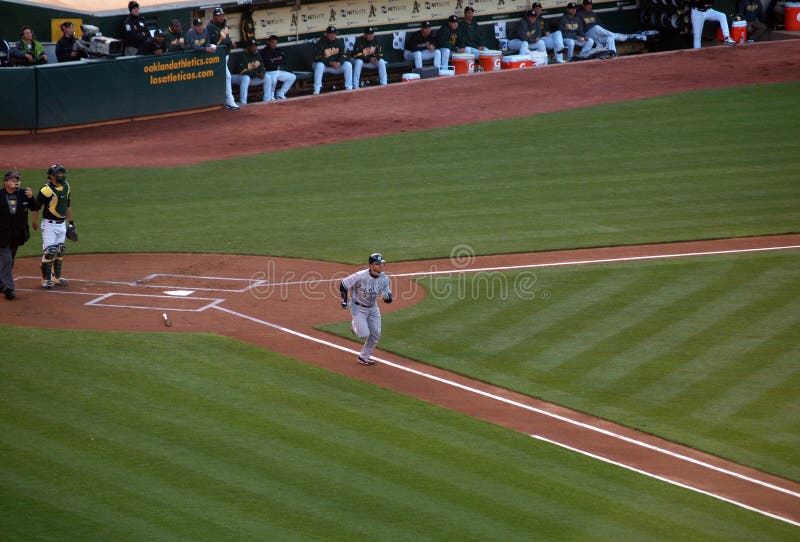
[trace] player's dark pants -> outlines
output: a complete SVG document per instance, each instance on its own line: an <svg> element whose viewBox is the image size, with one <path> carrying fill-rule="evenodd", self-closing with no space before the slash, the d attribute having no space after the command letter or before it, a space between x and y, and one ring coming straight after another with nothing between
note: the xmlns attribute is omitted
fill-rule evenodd
<svg viewBox="0 0 800 542"><path fill-rule="evenodd" d="M13 268L15 257L17 250L17 245L8 245L10 246L0 247L0 289L15 289L13 277Z"/></svg>

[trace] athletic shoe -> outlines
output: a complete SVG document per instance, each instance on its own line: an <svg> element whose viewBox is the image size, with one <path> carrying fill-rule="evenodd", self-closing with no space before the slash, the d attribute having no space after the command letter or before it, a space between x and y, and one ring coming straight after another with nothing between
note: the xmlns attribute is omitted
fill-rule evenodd
<svg viewBox="0 0 800 542"><path fill-rule="evenodd" d="M68 279L64 278L57 278L54 282L55 285L63 286L67 286L69 283Z"/></svg>
<svg viewBox="0 0 800 542"><path fill-rule="evenodd" d="M370 359L366 359L362 358L359 354L358 358L358 362L363 365L371 366L375 366L375 362Z"/></svg>
<svg viewBox="0 0 800 542"><path fill-rule="evenodd" d="M239 110L240 108L239 106L234 103L235 104L225 104L225 109L232 110Z"/></svg>
<svg viewBox="0 0 800 542"><path fill-rule="evenodd" d="M41 284L42 286L42 288L49 289L53 288L54 284L52 280L47 280L43 279Z"/></svg>
<svg viewBox="0 0 800 542"><path fill-rule="evenodd" d="M15 298L15 290L13 289L6 289L5 288L4 293L6 299L11 300Z"/></svg>
<svg viewBox="0 0 800 542"><path fill-rule="evenodd" d="M275 99L280 100L285 100L288 98L284 95L278 94L275 97Z"/></svg>
<svg viewBox="0 0 800 542"><path fill-rule="evenodd" d="M736 42L728 36L729 37L725 37L725 38L722 43L724 44L722 45L728 45L728 46L732 45L736 45Z"/></svg>

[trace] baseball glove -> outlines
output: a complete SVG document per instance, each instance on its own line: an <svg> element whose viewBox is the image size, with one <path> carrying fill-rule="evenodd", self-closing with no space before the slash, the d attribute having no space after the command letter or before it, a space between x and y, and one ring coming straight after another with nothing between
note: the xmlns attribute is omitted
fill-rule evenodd
<svg viewBox="0 0 800 542"><path fill-rule="evenodd" d="M74 223L70 222L68 226L67 227L66 234L66 238L74 242L78 242L78 233Z"/></svg>

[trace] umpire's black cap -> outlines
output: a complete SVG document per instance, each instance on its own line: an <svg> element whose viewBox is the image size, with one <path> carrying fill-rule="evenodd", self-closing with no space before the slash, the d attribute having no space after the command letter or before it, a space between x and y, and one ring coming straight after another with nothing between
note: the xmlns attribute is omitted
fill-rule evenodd
<svg viewBox="0 0 800 542"><path fill-rule="evenodd" d="M380 253L374 253L369 256L369 264L383 264L386 262L385 261L383 257Z"/></svg>
<svg viewBox="0 0 800 542"><path fill-rule="evenodd" d="M21 177L21 173L17 170L11 170L7 172L6 172L4 176L4 181L7 181L13 178L20 179Z"/></svg>

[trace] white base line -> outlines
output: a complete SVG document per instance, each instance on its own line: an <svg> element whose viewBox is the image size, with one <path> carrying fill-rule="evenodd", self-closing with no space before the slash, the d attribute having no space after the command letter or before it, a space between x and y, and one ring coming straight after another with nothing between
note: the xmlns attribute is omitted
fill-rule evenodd
<svg viewBox="0 0 800 542"><path fill-rule="evenodd" d="M373 356L374 359L385 365L482 396L526 410L546 416L614 438L712 470L795 497L800 498L800 494L785 488L735 472L668 450L576 420L535 407L496 395L440 377ZM214 306L213 308L230 314L277 330L313 342L339 350L357 355L358 351L275 324L220 306ZM746 508L795 524L793 521L753 508ZM685 486L691 489L705 493L705 491L689 486ZM728 500L723 497L708 493L724 500Z"/></svg>
<svg viewBox="0 0 800 542"><path fill-rule="evenodd" d="M778 520L786 522L792 525L800 527L800 523L784 517L771 513L708 491L693 487L677 481L658 475L653 474L631 466L564 444L539 435L530 435L531 437L595 459L601 461L632 471L645 476L649 477L686 489L700 493L729 503L751 511L759 513Z"/></svg>
<svg viewBox="0 0 800 542"><path fill-rule="evenodd" d="M800 245L725 250L701 252L678 253L658 255L648 255L586 260L579 260L559 262L554 262L480 268L468 268L436 271L404 273L391 275L398 277L430 276L434 275L501 271L538 268L609 263L613 263L662 259L720 255L782 250L799 249Z"/></svg>
<svg viewBox="0 0 800 542"><path fill-rule="evenodd" d="M680 258L719 255L798 249L800 245L782 246L700 252L676 253L658 255L648 255L612 258L556 262L477 268L455 268L447 270L410 272L394 274L389 272L385 273L391 277L417 277L503 271L553 267L641 261L660 259ZM306 281L293 281L269 283L270 287L275 287L314 284L338 281L340 278L319 279Z"/></svg>

